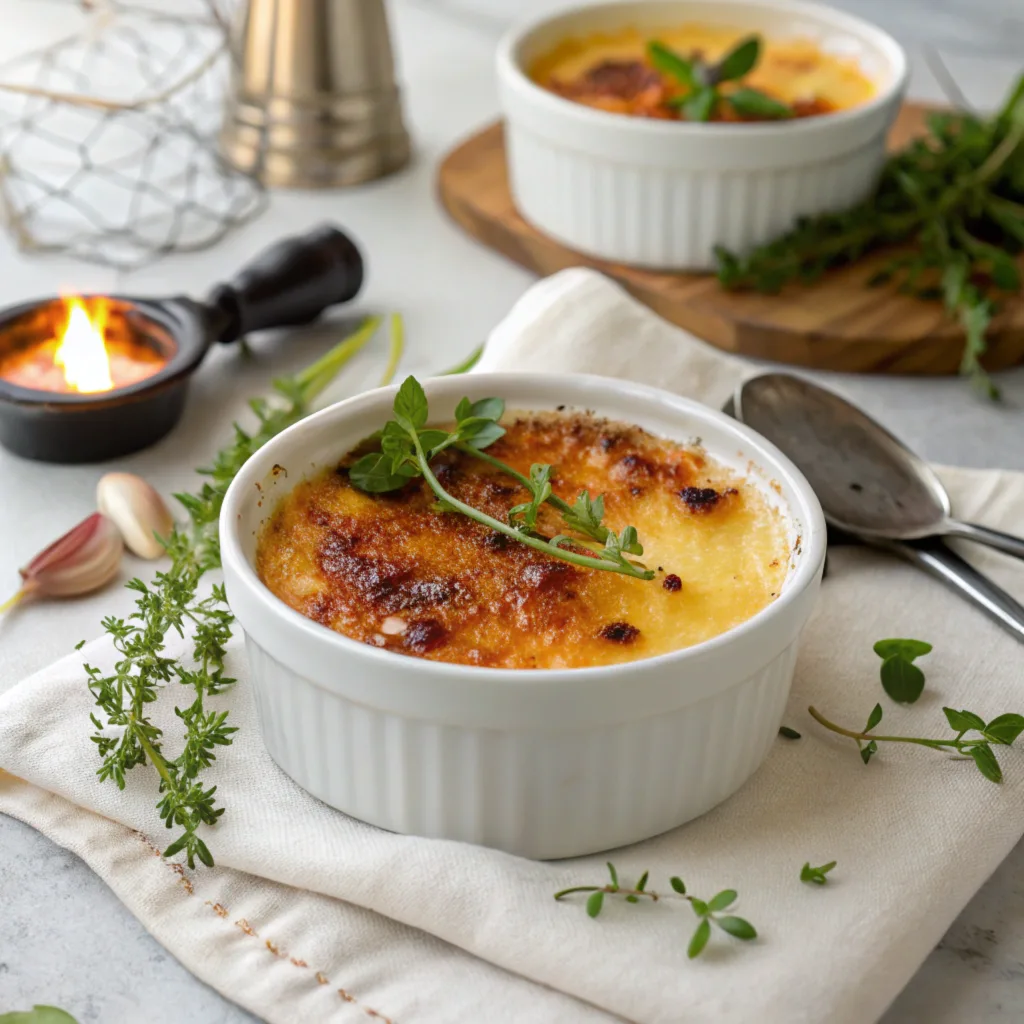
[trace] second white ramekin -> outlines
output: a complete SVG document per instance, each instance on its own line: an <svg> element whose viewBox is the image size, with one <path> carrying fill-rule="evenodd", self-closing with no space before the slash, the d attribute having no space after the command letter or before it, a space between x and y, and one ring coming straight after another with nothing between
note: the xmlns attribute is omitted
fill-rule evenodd
<svg viewBox="0 0 1024 1024"><path fill-rule="evenodd" d="M506 124L506 145L512 196L522 216L541 231L584 254L607 260L665 270L713 270L715 245L742 253L779 235L803 216L844 208L868 197L884 161L886 136L902 102L907 80L907 58L896 40L867 22L824 6L792 0L645 0L591 5L533 21L509 33L498 48L498 83ZM702 124L637 118L604 112L559 97L532 82L527 74L534 61L566 38L631 27L653 31L689 22L732 27L777 38L808 37L827 51L852 56L878 85L877 96L862 106L824 116L787 121L738 124Z"/></svg>
<svg viewBox="0 0 1024 1024"><path fill-rule="evenodd" d="M432 379L425 384L434 421L446 421L461 397L501 396L512 409L552 409L565 404L647 428L658 435L684 441L700 436L709 454L742 472L783 512L794 555L779 598L750 620L706 643L658 657L614 666L568 670L499 670L430 661L388 652L340 635L290 609L262 584L253 568L257 536L278 502L304 477L330 465L389 418L395 388L373 391L335 405L288 429L253 455L234 480L225 498L220 521L223 565L229 603L245 632L250 673L267 750L284 771L309 792L342 811L391 831L472 842L542 859L586 854L638 841L684 823L727 798L758 768L776 736L792 680L798 639L815 603L826 545L822 511L807 481L777 449L747 428L695 402L641 385L599 377L501 373Z"/></svg>

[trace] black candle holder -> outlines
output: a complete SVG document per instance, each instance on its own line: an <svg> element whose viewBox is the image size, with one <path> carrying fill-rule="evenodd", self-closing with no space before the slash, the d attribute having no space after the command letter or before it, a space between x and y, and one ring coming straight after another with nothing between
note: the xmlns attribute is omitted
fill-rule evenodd
<svg viewBox="0 0 1024 1024"><path fill-rule="evenodd" d="M181 418L190 377L214 343L230 343L255 330L309 324L330 306L351 300L360 290L364 275L363 259L354 242L338 228L324 224L304 236L283 240L264 252L227 283L216 286L204 302L182 296L163 299L109 296L110 317L120 319L134 342L152 349L167 361L155 374L127 386L89 394L51 392L24 387L0 379L0 444L16 454L31 459L68 464L103 461L143 449L165 436ZM52 297L0 310L0 352L37 344L50 337L54 305L63 301Z"/></svg>

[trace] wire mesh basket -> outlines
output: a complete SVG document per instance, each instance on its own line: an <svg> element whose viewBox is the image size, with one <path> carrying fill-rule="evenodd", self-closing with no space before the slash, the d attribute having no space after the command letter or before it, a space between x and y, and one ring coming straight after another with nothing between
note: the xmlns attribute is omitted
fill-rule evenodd
<svg viewBox="0 0 1024 1024"><path fill-rule="evenodd" d="M6 4L21 3L26 26L76 23L70 34L0 63L0 218L22 252L63 253L94 263L130 270L168 253L206 248L260 211L266 198L256 179L228 165L219 155L216 142L229 67L228 6L223 0L177 0L172 10L119 1L5 0Z"/></svg>

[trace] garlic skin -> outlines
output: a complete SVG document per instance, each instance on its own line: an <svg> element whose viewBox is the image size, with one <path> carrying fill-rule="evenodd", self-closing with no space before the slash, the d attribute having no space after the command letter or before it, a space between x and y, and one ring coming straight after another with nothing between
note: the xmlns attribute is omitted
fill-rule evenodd
<svg viewBox="0 0 1024 1024"><path fill-rule="evenodd" d="M33 558L29 564L19 571L23 581L22 588L8 604L13 604L28 596L69 597L88 593L101 587L115 576L120 566L124 545L120 534L113 521L100 513L95 512Z"/></svg>
<svg viewBox="0 0 1024 1024"><path fill-rule="evenodd" d="M175 522L159 493L146 481L133 473L113 472L104 475L98 483L96 497L98 510L116 524L129 550L141 558L152 560L161 557L166 551L156 536L168 538Z"/></svg>

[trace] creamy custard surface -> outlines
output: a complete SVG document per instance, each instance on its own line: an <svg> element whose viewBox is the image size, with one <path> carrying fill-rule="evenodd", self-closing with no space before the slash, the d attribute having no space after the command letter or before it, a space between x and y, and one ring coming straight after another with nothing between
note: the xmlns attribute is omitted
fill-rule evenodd
<svg viewBox="0 0 1024 1024"><path fill-rule="evenodd" d="M421 479L390 495L368 495L351 486L346 469L360 452L347 456L338 466L298 485L276 508L258 540L257 571L265 586L296 611L353 639L405 655L478 666L539 669L596 666L651 657L707 640L749 619L779 595L790 558L785 522L757 486L721 467L699 449L666 442L637 428L583 414L506 414L507 434L486 451L528 476L531 463L551 463L553 491L571 503L582 489L605 496L605 525L616 530L635 525L646 552L638 560L657 572L651 582L576 566L531 549L456 513L436 511L434 495ZM506 474L470 456L448 450L431 463L440 482L453 496L505 522L510 507L528 499L528 493ZM556 511L545 505L537 528L548 537L565 531Z"/></svg>
<svg viewBox="0 0 1024 1024"><path fill-rule="evenodd" d="M675 120L683 116L665 102L688 91L681 84L657 71L648 63L647 44L655 39L688 59L696 53L704 63L714 63L751 33L738 29L689 24L655 31L624 30L613 33L601 33L565 40L533 65L529 74L537 84L575 101L612 112ZM876 88L854 59L825 52L808 39L764 39L760 62L742 80L742 87L756 89L792 106L795 116L813 116L847 109L865 103L875 95ZM721 105L716 120L738 119L727 105ZM723 92L739 87L734 83L723 83Z"/></svg>

